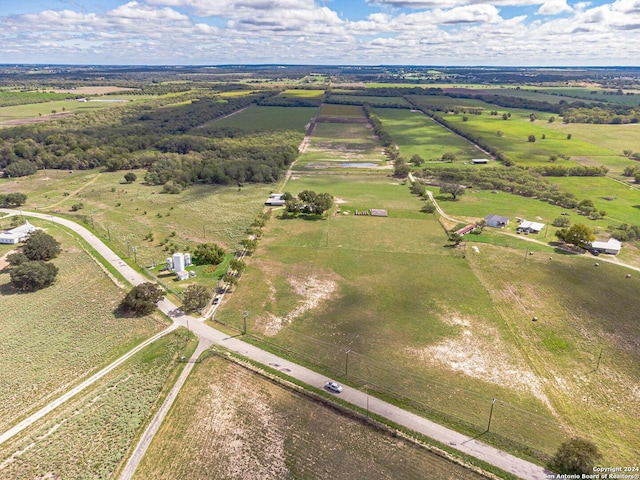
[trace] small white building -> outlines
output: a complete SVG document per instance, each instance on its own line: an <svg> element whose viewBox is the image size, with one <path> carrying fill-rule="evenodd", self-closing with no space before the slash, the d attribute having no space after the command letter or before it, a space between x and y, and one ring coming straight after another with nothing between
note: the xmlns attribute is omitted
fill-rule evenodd
<svg viewBox="0 0 640 480"><path fill-rule="evenodd" d="M509 222L509 218L503 216L493 214L485 216L486 225L490 227L500 228L504 228Z"/></svg>
<svg viewBox="0 0 640 480"><path fill-rule="evenodd" d="M190 266L192 265L192 261L191 254L189 253L184 253L184 255L185 267Z"/></svg>
<svg viewBox="0 0 640 480"><path fill-rule="evenodd" d="M477 164L488 164L489 162L489 160L484 158L480 158L476 159L473 159L471 160L472 164L476 165Z"/></svg>
<svg viewBox="0 0 640 480"><path fill-rule="evenodd" d="M26 241L31 233L37 229L27 221L25 224L10 230L6 231L0 233L0 244L17 244Z"/></svg>
<svg viewBox="0 0 640 480"><path fill-rule="evenodd" d="M518 232L531 233L539 233L545 226L545 224L531 221L523 220L520 224L517 229Z"/></svg>
<svg viewBox="0 0 640 480"><path fill-rule="evenodd" d="M603 253L607 254L616 255L620 252L622 244L621 242L611 237L607 242L597 241L592 242L590 249L593 252Z"/></svg>
<svg viewBox="0 0 640 480"><path fill-rule="evenodd" d="M179 281L185 280L189 278L189 272L186 271L186 270L182 270L177 272L177 277Z"/></svg>
<svg viewBox="0 0 640 480"><path fill-rule="evenodd" d="M166 269L170 271L173 271L174 269L173 263L173 259L172 257L168 257L166 260Z"/></svg>
<svg viewBox="0 0 640 480"><path fill-rule="evenodd" d="M177 272L181 272L185 270L185 259L184 254L180 252L175 252L172 257L173 261L173 269Z"/></svg>

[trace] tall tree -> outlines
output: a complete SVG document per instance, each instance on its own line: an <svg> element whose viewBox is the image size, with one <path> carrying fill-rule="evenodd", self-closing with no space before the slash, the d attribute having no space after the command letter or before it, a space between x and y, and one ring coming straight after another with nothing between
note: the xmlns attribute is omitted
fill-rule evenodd
<svg viewBox="0 0 640 480"><path fill-rule="evenodd" d="M204 243L198 245L194 251L194 255L197 260L199 264L209 264L216 265L220 263L224 260L225 250L221 247L214 243Z"/></svg>
<svg viewBox="0 0 640 480"><path fill-rule="evenodd" d="M595 236L592 229L585 225L580 223L576 223L567 229L566 228L556 231L556 236L563 241L577 246L583 248L589 245L595 238Z"/></svg>
<svg viewBox="0 0 640 480"><path fill-rule="evenodd" d="M164 290L154 283L147 282L135 286L124 298L120 305L123 310L138 315L146 315L151 313L155 309L157 302L161 301L165 296Z"/></svg>
<svg viewBox="0 0 640 480"><path fill-rule="evenodd" d="M201 309L206 306L211 296L211 292L205 286L197 284L193 284L186 288L183 294L183 305L186 311L193 311Z"/></svg>
<svg viewBox="0 0 640 480"><path fill-rule="evenodd" d="M47 261L57 257L61 250L61 244L54 238L52 236L41 230L37 230L30 234L23 248L23 253L32 261L40 260Z"/></svg>
<svg viewBox="0 0 640 480"><path fill-rule="evenodd" d="M463 195L465 192L465 187L461 185L452 183L443 183L440 188L440 194L451 194L454 200L459 196Z"/></svg>
<svg viewBox="0 0 640 480"><path fill-rule="evenodd" d="M590 441L579 437L576 437L564 442L560 445L550 464L551 468L558 473L563 474L575 474L579 475L584 474L588 475L593 473L593 469L597 462L603 458L597 446Z"/></svg>
<svg viewBox="0 0 640 480"><path fill-rule="evenodd" d="M41 289L51 285L56 279L59 270L54 264L38 260L36 261L29 261L22 263L11 269L10 273L11 283L17 289L25 292L29 292Z"/></svg>

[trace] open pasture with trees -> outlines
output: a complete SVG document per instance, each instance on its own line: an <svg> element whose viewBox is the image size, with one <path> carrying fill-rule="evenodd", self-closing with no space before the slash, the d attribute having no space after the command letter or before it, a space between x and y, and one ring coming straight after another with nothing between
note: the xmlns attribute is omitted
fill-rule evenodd
<svg viewBox="0 0 640 480"><path fill-rule="evenodd" d="M399 145L401 155L408 160L414 155L418 155L428 162L435 161L440 161L445 153L450 152L454 154L457 162L469 161L473 158L485 158L486 154L482 152L465 139L443 128L427 116L420 112L396 109L388 109L376 108L375 112L379 117L386 131L390 134L393 141Z"/></svg>
<svg viewBox="0 0 640 480"><path fill-rule="evenodd" d="M242 311L249 311L249 332L264 341L322 369L328 374L364 387L471 434L483 433L492 396L499 398L503 415L499 421L494 417L490 441L537 458L553 454L563 435L546 403L541 380L531 371L513 343L506 324L493 306L489 295L466 263L462 250L448 247L445 232L434 217L420 212L421 201L399 182L382 175L316 175L293 177L285 188L293 193L307 189L331 192L342 211L350 214L330 215L326 220L312 221L272 218L235 294L215 319L242 328ZM354 216L355 210L387 209L389 217ZM535 421L537 429L525 428Z"/></svg>
<svg viewBox="0 0 640 480"><path fill-rule="evenodd" d="M211 480L241 477L267 479L321 479L334 476L347 479L360 479L368 476L382 479L423 477L428 472L429 477L447 479L479 479L483 477L430 452L345 416L326 406L270 381L240 366L216 356L211 356L195 367L169 415L152 443L135 475L135 479L172 479L189 477L194 480Z"/></svg>
<svg viewBox="0 0 640 480"><path fill-rule="evenodd" d="M63 244L63 250L59 257L52 261L59 269L58 278L52 286L32 293L18 293L9 285L9 275L6 269L0 273L0 297L2 305L2 321L0 329L4 347L0 356L0 384L4 385L0 392L0 430L4 431L19 420L64 392L87 376L161 329L165 323L152 316L137 318L120 318L114 313L124 294L72 236L46 222L33 220L33 224L44 228Z"/></svg>
<svg viewBox="0 0 640 480"><path fill-rule="evenodd" d="M178 361L183 355L188 357L194 351L195 343L184 328L167 335L148 346L129 360L83 392L0 447L0 476L6 480L21 480L28 478L116 478L115 474L141 432L143 426L149 422L168 388L177 377L185 364Z"/></svg>
<svg viewBox="0 0 640 480"><path fill-rule="evenodd" d="M122 256L143 266L164 265L166 258L175 252L193 252L199 243L215 242L232 254L239 246L251 222L261 210L265 201L275 186L264 184L248 184L240 188L236 186L194 185L175 195L162 193L162 187L151 187L140 182L126 183L123 172L77 171L70 173L57 170L39 171L36 175L15 180L0 180L0 184L8 192L15 190L28 194L27 207L72 216L91 229ZM207 265L190 267L197 273L196 280L213 287L222 275L230 256L214 271ZM178 292L190 282L174 283L172 277L162 281ZM82 209L72 212L72 206L81 203ZM138 178L144 175L144 171L136 171Z"/></svg>

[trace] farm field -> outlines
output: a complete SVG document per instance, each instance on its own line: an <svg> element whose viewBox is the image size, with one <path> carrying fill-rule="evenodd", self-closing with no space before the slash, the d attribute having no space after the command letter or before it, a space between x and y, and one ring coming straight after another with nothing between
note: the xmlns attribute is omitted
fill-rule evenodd
<svg viewBox="0 0 640 480"><path fill-rule="evenodd" d="M296 98L318 98L322 97L325 93L325 89L289 89L282 92L281 96L285 97Z"/></svg>
<svg viewBox="0 0 640 480"><path fill-rule="evenodd" d="M309 144L294 166L294 170L298 171L311 169L318 170L338 168L342 171L346 168L356 169L393 168L386 165L386 158L383 149L366 119L363 109L359 106L327 104L322 104L320 114L326 121L316 122Z"/></svg>
<svg viewBox="0 0 640 480"><path fill-rule="evenodd" d="M407 160L417 153L426 161L435 161L440 159L444 153L451 152L455 154L458 162L468 161L474 158L487 158L485 154L463 138L443 128L421 112L396 109L386 109L376 108L375 112L393 139L400 147L400 152Z"/></svg>
<svg viewBox="0 0 640 480"><path fill-rule="evenodd" d="M0 180L4 192L20 191L28 195L27 208L74 216L87 226L95 225L94 231L123 256L133 257L132 247L137 247L137 264L144 266L163 262L171 250L190 251L197 243L214 241L233 252L242 238L246 238L245 230L260 211L265 200L274 187L270 184L249 184L241 188L228 186L202 185L193 186L177 195L161 194L162 187L153 187L142 184L143 170L134 171L140 179L135 183L126 184L122 173L101 172L97 169L70 172L57 170L39 171L36 175L15 180ZM85 206L77 212L71 212L71 206L80 202ZM153 233L153 241L144 240L149 233Z"/></svg>
<svg viewBox="0 0 640 480"><path fill-rule="evenodd" d="M299 132L304 132L305 126L317 112L317 108L303 107L287 107L257 106L253 105L238 113L216 121L211 124L216 127L225 127L238 128L250 130L291 130Z"/></svg>
<svg viewBox="0 0 640 480"><path fill-rule="evenodd" d="M431 478L454 479L478 479L482 477L443 458L349 418L324 405L267 380L244 368L213 355L195 366L176 403L147 452L134 479L223 479L232 478L259 479L321 479L333 475L348 479L374 478L379 479L420 478L428 471Z"/></svg>
<svg viewBox="0 0 640 480"><path fill-rule="evenodd" d="M19 420L64 392L84 378L95 372L165 326L164 322L155 317L129 318L117 317L114 312L124 294L89 256L75 239L60 229L45 222L33 220L33 224L44 228L62 243L64 251L54 262L60 270L58 279L54 285L42 290L26 294L14 293L6 270L0 272L0 294L2 306L2 321L0 331L4 346L0 355L0 414L0 430L4 431Z"/></svg>
<svg viewBox="0 0 640 480"><path fill-rule="evenodd" d="M185 365L177 361L182 355L189 356L195 347L195 341L189 341L185 328L171 333L148 346L121 366L50 414L2 445L0 449L0 476L5 480L22 480L26 478L116 478L114 473L155 410L159 407L159 401Z"/></svg>
<svg viewBox="0 0 640 480"><path fill-rule="evenodd" d="M306 189L331 193L338 198L340 208L352 215L329 216L328 220L314 221L272 219L235 293L215 319L240 328L243 310L249 312L250 333L325 371L385 396L403 399L402 404L469 432L481 433L490 397L499 397L510 421L498 420L494 431L498 444L525 444L539 452L552 453L563 435L547 406L540 382L529 370L512 342L507 341L508 329L458 250L446 248L446 235L434 217L420 213L421 201L409 194L407 187L383 175L347 175L294 176L286 188L294 193ZM388 218L353 216L356 209L387 208ZM344 378L345 350L350 350L348 376ZM532 421L538 424L536 431L521 428ZM466 344L465 330L472 336Z"/></svg>
<svg viewBox="0 0 640 480"><path fill-rule="evenodd" d="M221 322L241 327L242 311L249 311L249 330L257 340L316 366L329 374L387 397L402 398L401 404L465 431L480 429L490 397L498 398L501 414L486 441L539 460L553 453L561 440L578 433L597 443L610 463L630 462L640 440L630 422L638 414L634 403L621 398L610 412L595 380L589 380L599 337L606 335L600 348L626 352L611 362L601 381L627 392L640 388L635 379L640 363L634 343L640 334L632 318L637 307L635 279L625 279L625 269L611 265L594 271L592 258L557 254L552 248L497 234L490 229L478 238L479 256L445 247L446 238L440 225L430 216L420 213L420 200L410 195L406 186L380 175L296 175L285 188L293 193L306 189L334 194L341 209L352 213L317 221L271 219L235 295L218 315ZM501 193L475 192L456 202L443 202L446 213L483 217L490 212L510 216L515 223L515 211L533 220L552 221L562 210L547 203ZM386 207L388 218L356 217L353 211ZM589 300L602 281L608 286L601 298ZM492 263L500 263L500 282L493 282ZM615 447L618 432L625 436L622 448ZM531 323L532 315L554 321ZM574 275L581 283L568 289ZM519 271L511 288L511 271ZM618 307L609 309L607 298ZM475 235L466 240L473 246ZM526 257L526 250L537 253Z"/></svg>
<svg viewBox="0 0 640 480"><path fill-rule="evenodd" d="M334 94L331 98L337 102L352 102L358 104L364 104L366 103L375 106L382 107L387 106L391 107L398 106L409 109L410 105L404 98L398 97L369 96L341 94L339 95Z"/></svg>
<svg viewBox="0 0 640 480"><path fill-rule="evenodd" d="M34 119L41 120L52 113L53 109L60 114L71 114L88 112L99 109L116 107L127 103L97 102L81 102L73 101L60 100L44 103L36 103L21 105L4 107L0 107L0 128L4 122ZM122 96L120 97L109 97L108 100L115 100L119 98L131 101L142 101L146 98L139 96Z"/></svg>

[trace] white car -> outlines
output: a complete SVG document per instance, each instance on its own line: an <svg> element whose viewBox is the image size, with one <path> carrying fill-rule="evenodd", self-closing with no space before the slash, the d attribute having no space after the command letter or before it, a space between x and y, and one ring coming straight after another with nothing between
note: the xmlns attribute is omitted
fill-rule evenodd
<svg viewBox="0 0 640 480"><path fill-rule="evenodd" d="M343 387L339 384L333 381L329 381L325 384L325 388L335 393L341 393L343 389Z"/></svg>

